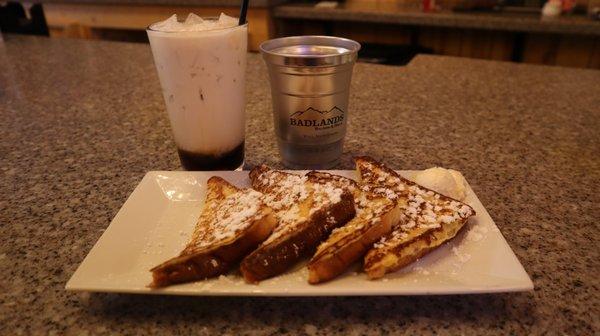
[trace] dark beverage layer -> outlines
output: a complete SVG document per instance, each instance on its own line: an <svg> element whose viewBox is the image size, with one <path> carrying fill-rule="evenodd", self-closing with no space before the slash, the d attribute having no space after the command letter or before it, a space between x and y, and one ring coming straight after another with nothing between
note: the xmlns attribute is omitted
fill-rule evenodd
<svg viewBox="0 0 600 336"><path fill-rule="evenodd" d="M178 148L179 157L183 168L189 171L199 171L222 170L234 170L242 165L244 158L244 141L242 143L230 151L220 154L205 154L186 151Z"/></svg>

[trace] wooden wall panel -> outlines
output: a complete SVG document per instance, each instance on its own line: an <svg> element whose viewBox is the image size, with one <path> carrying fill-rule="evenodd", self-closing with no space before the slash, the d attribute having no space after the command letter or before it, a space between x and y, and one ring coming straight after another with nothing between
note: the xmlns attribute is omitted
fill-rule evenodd
<svg viewBox="0 0 600 336"><path fill-rule="evenodd" d="M574 67L587 67L590 62L590 57L592 57L593 49L592 47L594 43L593 37L581 36L561 36L556 57L556 65Z"/></svg>
<svg viewBox="0 0 600 336"><path fill-rule="evenodd" d="M600 69L600 37L596 37L594 41L594 45L591 52L590 59L589 63L588 63L587 67L590 68Z"/></svg>
<svg viewBox="0 0 600 336"><path fill-rule="evenodd" d="M347 0L346 3L363 3L367 2L372 3L392 3L396 5L404 7L409 7L418 8L422 5L422 0ZM436 5L441 7L445 9L450 9L456 5L463 4L476 1L472 0L436 0ZM588 6L589 0L576 0L576 4L584 8ZM544 2L545 1L539 1Z"/></svg>
<svg viewBox="0 0 600 336"><path fill-rule="evenodd" d="M526 63L552 65L557 65L571 67L591 68L600 69L600 38L588 36L570 35L538 34L527 34L525 41L523 60Z"/></svg>
<svg viewBox="0 0 600 336"><path fill-rule="evenodd" d="M505 61L511 61L516 42L516 34L511 32L433 27L413 27L358 23L311 21L293 20L285 23L285 35L314 34L330 34L351 38L364 43L378 43L392 45L409 45L411 41L411 33L416 32L418 45L431 50L435 54ZM524 35L522 59L525 63L579 67L600 68L600 38L586 36L531 33Z"/></svg>
<svg viewBox="0 0 600 336"><path fill-rule="evenodd" d="M327 35L327 25L329 24L321 21L314 21L310 22L302 21L297 21L299 25L297 29L300 29L301 33L293 34L287 34L290 35Z"/></svg>
<svg viewBox="0 0 600 336"><path fill-rule="evenodd" d="M560 42L559 36L547 34L528 34L525 39L523 58L523 62L527 63L553 65L556 61L556 54L559 42Z"/></svg>
<svg viewBox="0 0 600 336"><path fill-rule="evenodd" d="M478 30L460 29L433 28L422 28L419 37L419 44L424 47L432 49L437 54L476 58L509 61L511 56L514 40L514 36L510 33Z"/></svg>
<svg viewBox="0 0 600 336"><path fill-rule="evenodd" d="M392 45L408 45L410 42L410 30L406 27L389 25L375 24L359 24L340 22L333 25L333 35L352 39L366 43L372 43Z"/></svg>
<svg viewBox="0 0 600 336"><path fill-rule="evenodd" d="M440 28L436 28L422 27L419 32L418 43L421 46L432 50L434 54L445 54L446 50L446 43L453 43L447 38L446 29Z"/></svg>
<svg viewBox="0 0 600 336"><path fill-rule="evenodd" d="M491 32L491 42L490 59L496 60L509 61L513 50L515 40L514 35L509 33L499 32Z"/></svg>

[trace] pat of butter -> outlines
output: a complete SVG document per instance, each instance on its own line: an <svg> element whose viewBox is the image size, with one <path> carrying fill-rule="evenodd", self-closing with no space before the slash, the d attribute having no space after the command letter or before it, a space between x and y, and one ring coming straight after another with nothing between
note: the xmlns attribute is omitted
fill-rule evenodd
<svg viewBox="0 0 600 336"><path fill-rule="evenodd" d="M420 172L415 175L412 180L420 185L432 190L460 201L463 201L466 196L465 180L461 173L455 170L438 167L433 167Z"/></svg>

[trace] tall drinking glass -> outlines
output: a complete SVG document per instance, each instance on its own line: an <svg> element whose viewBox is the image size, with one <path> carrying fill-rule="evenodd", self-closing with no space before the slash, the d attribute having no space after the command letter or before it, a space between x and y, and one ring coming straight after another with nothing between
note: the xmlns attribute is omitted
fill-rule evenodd
<svg viewBox="0 0 600 336"><path fill-rule="evenodd" d="M224 27L215 19L208 18L197 29L181 24L177 27L177 20L171 27L157 24L151 25L147 31L172 130L182 166L187 170L233 170L241 167L244 159L245 119L245 79L247 44L247 25L232 25Z"/></svg>

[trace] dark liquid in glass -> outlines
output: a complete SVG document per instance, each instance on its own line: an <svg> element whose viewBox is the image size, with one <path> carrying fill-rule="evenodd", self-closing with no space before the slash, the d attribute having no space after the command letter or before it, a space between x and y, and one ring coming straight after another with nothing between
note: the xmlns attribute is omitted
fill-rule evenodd
<svg viewBox="0 0 600 336"><path fill-rule="evenodd" d="M244 158L244 141L242 143L230 151L216 155L190 152L178 148L178 152L182 166L185 170L192 171L230 170L234 170L238 168L242 165Z"/></svg>

